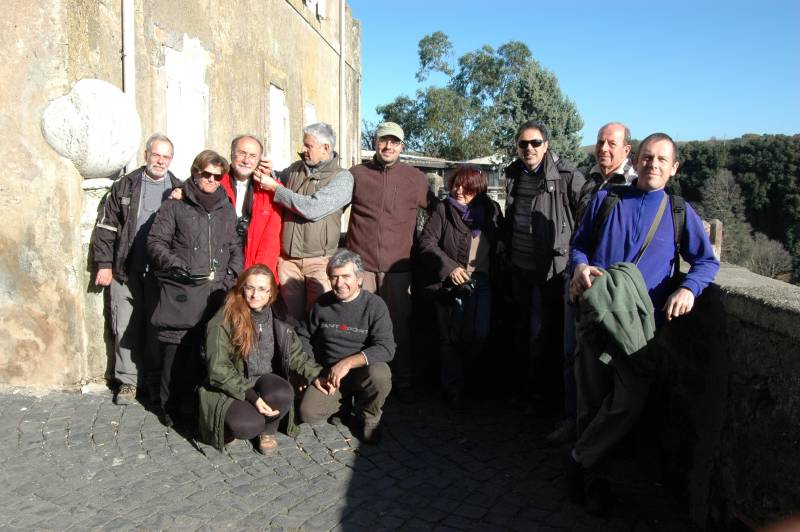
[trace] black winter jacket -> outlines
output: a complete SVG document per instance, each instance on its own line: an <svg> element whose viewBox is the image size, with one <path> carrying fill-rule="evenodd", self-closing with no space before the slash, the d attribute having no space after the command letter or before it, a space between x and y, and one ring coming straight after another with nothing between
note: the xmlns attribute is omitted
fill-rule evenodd
<svg viewBox="0 0 800 532"><path fill-rule="evenodd" d="M543 279L548 279L564 271L567 265L571 237L577 224L575 215L581 202L581 194L585 181L584 175L565 159L559 157L549 150L542 161L544 178L535 184L537 188L531 206L531 220L529 229L535 240L535 253L537 261L537 274ZM516 205L516 198L519 180L523 174L524 164L521 160L517 159L506 168L506 204L503 237L507 251L511 252L511 244Z"/></svg>
<svg viewBox="0 0 800 532"><path fill-rule="evenodd" d="M118 281L123 283L127 281L126 261L135 239L141 193L141 180L145 167L143 166L116 180L105 197L102 214L97 222L92 239L93 259L97 269L112 268L113 274ZM173 189L180 186L181 182L169 171L166 176L170 181Z"/></svg>
<svg viewBox="0 0 800 532"><path fill-rule="evenodd" d="M425 291L437 291L454 269L459 266L465 269L469 258L471 239L471 231L463 221L459 212L445 199L437 205L423 231L419 244L419 260L428 274ZM489 239L491 247L490 257L494 258L497 243L501 236L500 232L503 222L503 217L499 204L485 194L481 194L472 201L483 203L486 220L481 235Z"/></svg>
<svg viewBox="0 0 800 532"><path fill-rule="evenodd" d="M209 318L217 308L209 308L209 297L217 293L221 302L225 292L233 286L243 267L243 260L241 240L236 231L237 217L234 208L221 186L215 193L216 201L210 213L195 199L200 192L191 178L185 182L183 199L179 200L170 199L165 202L159 211L149 234L147 248L151 265L157 270L167 270L174 267L183 268L194 276L205 276L209 281L181 287L163 284L159 304L152 321L156 326L179 329L187 329L197 323L204 313ZM172 288L178 291L173 301L165 301L172 293L164 288ZM175 302L184 304L182 308Z"/></svg>

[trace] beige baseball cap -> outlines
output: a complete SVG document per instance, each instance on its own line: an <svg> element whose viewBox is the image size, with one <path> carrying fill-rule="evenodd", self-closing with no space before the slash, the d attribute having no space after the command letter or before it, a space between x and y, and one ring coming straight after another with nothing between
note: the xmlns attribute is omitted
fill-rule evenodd
<svg viewBox="0 0 800 532"><path fill-rule="evenodd" d="M386 136L393 136L397 138L402 141L404 140L404 134L403 130L399 124L392 122L384 122L377 127L376 134L376 138L380 138Z"/></svg>

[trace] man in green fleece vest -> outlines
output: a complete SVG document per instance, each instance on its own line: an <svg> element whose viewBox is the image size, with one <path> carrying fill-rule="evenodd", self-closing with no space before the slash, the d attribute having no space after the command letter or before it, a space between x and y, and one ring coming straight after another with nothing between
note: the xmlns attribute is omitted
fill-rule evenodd
<svg viewBox="0 0 800 532"><path fill-rule="evenodd" d="M274 202L284 207L281 249L277 267L281 294L290 316L300 321L317 298L331 288L326 273L327 260L338 248L341 231L341 218L344 210L351 200L353 187L353 178L350 172L341 168L338 154L335 150L336 135L331 126L325 123L315 123L304 128L303 145L299 154L301 159L272 177L272 162L263 159L254 177L264 189L274 192Z"/></svg>

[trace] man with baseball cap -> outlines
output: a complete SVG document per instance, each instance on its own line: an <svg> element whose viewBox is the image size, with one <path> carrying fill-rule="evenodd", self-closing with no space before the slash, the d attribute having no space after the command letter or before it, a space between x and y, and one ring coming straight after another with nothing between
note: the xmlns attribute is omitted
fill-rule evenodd
<svg viewBox="0 0 800 532"><path fill-rule="evenodd" d="M404 133L400 125L393 122L384 122L378 126L375 136L375 155L371 161L350 168L354 181L350 219L346 247L362 256L364 265L363 288L380 296L386 303L390 312L397 349L392 363L393 385L396 394L409 398L413 374L410 331L412 266L411 251L418 208L428 208L430 191L424 173L398 160L403 149Z"/></svg>

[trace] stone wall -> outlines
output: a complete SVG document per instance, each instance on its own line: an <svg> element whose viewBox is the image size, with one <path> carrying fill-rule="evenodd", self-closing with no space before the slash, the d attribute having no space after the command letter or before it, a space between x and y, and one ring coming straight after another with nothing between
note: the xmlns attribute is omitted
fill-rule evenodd
<svg viewBox="0 0 800 532"><path fill-rule="evenodd" d="M685 494L694 520L699 526L711 522L728 526L736 522L754 528L800 511L800 460L796 457L800 443L800 288L759 276L739 267L724 265L715 283L703 293L693 313L667 327L661 343L665 353L662 371L654 389L650 411L657 419L656 438L663 475L680 492Z"/></svg>
<svg viewBox="0 0 800 532"><path fill-rule="evenodd" d="M92 287L89 241L101 198L111 182L107 180L85 180L69 161L56 154L45 141L40 130L41 114L50 100L67 94L81 78L97 78L122 88L121 0L11 0L4 3L5 30L0 35L0 101L4 101L0 133L6 153L5 171L0 179L0 341L0 384L68 386L103 377L108 369L108 337L105 328L103 292ZM339 134L339 1L327 0L322 18L302 0L138 0L134 2L135 21L136 99L142 126L142 142L154 131L167 132L183 119L201 124L198 138L204 139L200 148L176 142L176 154L189 161L201 148L213 148L227 157L232 136L251 131L265 140L270 149L269 90L271 83L286 92L288 154L295 159L307 108L312 107L317 120L331 123ZM354 161L359 148L360 30L348 7L345 14L346 108L343 161ZM207 104L208 116L199 121L196 116L168 117L168 86L171 82L166 62L176 56L202 68L193 73L198 78L192 87ZM183 179L188 175L188 167L172 167L173 172ZM143 144L138 151L138 164L142 163Z"/></svg>

